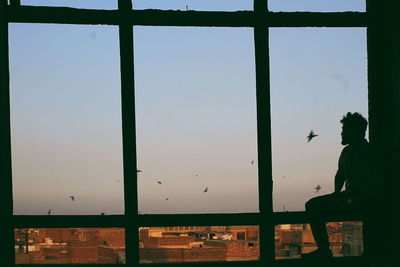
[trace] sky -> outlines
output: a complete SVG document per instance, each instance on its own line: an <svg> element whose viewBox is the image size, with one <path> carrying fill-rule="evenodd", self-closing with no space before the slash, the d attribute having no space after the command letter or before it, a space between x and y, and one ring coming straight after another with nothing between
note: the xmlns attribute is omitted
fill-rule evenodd
<svg viewBox="0 0 400 267"><path fill-rule="evenodd" d="M175 213L258 212L257 138L253 33L251 28L134 27L136 120L137 136L138 179L139 213ZM53 214L122 214L124 209L118 26L102 26L35 24L20 24L12 23L9 30L10 44L11 111L14 214L46 214L50 208ZM274 210L304 210L304 204L309 198L333 191L333 179L340 150L340 118L348 111L358 111L367 117L366 38L364 28L270 28L271 101L274 193ZM183 9L187 5L195 10L244 10L253 8L251 1L192 1L143 1L134 2L135 8ZM115 9L114 1L79 1L81 7ZM335 1L334 9L365 10L365 4L355 1L352 6L343 6L349 1ZM270 1L270 9L288 11L292 1ZM318 136L307 144L306 137L312 128ZM325 7L315 2L316 11L330 6L327 0ZM317 194L313 188L319 184L321 189ZM299 4L298 10L308 6ZM55 1L64 6L66 1ZM27 5L33 1L21 1Z"/></svg>

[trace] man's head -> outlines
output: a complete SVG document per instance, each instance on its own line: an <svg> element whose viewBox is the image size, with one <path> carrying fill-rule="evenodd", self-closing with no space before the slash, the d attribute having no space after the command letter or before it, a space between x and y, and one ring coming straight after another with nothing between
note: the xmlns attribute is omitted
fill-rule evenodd
<svg viewBox="0 0 400 267"><path fill-rule="evenodd" d="M356 112L352 113L348 112L342 119L340 122L342 123L342 134L341 132L342 139L341 144L344 145L356 143L363 140L365 137L368 121L360 114Z"/></svg>

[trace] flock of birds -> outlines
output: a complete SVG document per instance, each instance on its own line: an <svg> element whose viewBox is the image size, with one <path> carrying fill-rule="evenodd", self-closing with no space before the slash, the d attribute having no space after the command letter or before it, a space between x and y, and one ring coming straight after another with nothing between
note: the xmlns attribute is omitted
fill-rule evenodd
<svg viewBox="0 0 400 267"><path fill-rule="evenodd" d="M319 136L315 134L313 130L311 130L307 137L306 136L308 144L313 138ZM317 193L321 190L322 186L318 184L314 189L315 189L315 193ZM202 193L207 193L208 191L208 186L207 186L203 189ZM76 197L71 195L71 196L68 197L74 202L76 199ZM254 165L254 160L251 160L249 164ZM157 184L162 185L162 183L159 179L157 182ZM50 209L49 209L47 214L50 215L52 210ZM136 172L138 173L142 172L142 170L137 169ZM168 196L164 201L168 201L169 200ZM195 177L199 177L199 175L195 173ZM120 180L116 180L116 182L120 182ZM286 178L286 176L281 177L284 178ZM284 209L285 211L285 208Z"/></svg>
<svg viewBox="0 0 400 267"><path fill-rule="evenodd" d="M308 143L314 138L318 136L319 135L315 134L313 130L311 130L307 137L306 135L307 141ZM321 185L318 184L314 189L316 190L315 193L318 193L321 189L322 188ZM208 191L208 187L206 186L202 193L207 193ZM157 184L162 185L163 183L159 180L158 179ZM252 165L254 165L254 160L251 160L250 163ZM168 196L166 199L165 197L165 201L167 201L169 200ZM199 175L197 174L195 174L195 177L199 177ZM142 172L141 170L137 170L137 172ZM286 178L286 176L281 177L284 178Z"/></svg>
<svg viewBox="0 0 400 267"><path fill-rule="evenodd" d="M208 186L207 186L203 189L202 193L207 193L208 191ZM162 185L163 184L159 179L156 183L160 185ZM169 200L168 196L164 201L168 201ZM197 174L195 174L195 177L199 177L199 175Z"/></svg>

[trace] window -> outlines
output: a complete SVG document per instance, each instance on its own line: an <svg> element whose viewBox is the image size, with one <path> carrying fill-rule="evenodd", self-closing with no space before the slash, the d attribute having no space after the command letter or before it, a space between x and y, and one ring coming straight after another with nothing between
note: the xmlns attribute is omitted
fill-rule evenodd
<svg viewBox="0 0 400 267"><path fill-rule="evenodd" d="M369 5L365 13L363 4L332 10L317 7L317 11L339 11L335 13L302 12L294 13L286 11L305 11L300 8L271 7L278 1L270 1L271 10L285 12L268 12L268 0L254 0L253 8L245 0L243 5L228 5L225 0L223 7L187 7L171 0L171 7L153 1L151 6L139 5L145 1L134 1L134 10L131 1L118 0L118 10L110 0L105 6L78 6L85 9L70 8L65 0L62 5L29 6L32 1L0 1L0 159L0 189L1 207L0 250L2 262L9 267L19 262L14 255L30 251L30 235L40 234L37 229L64 229L71 236L85 232L95 239L100 233L98 229L118 229L126 245L123 251L101 250L105 259L113 258L116 264L134 264L152 261L152 254L144 251L145 230L152 229L153 238L180 238L185 241L197 234L199 238L222 238L211 244L218 244L231 238L242 242L242 247L260 254L245 263L267 265L279 258L289 258L299 254L300 231L307 231L307 219L300 208L282 207L287 204L274 195L273 169L274 110L277 103L274 84L276 64L282 63L273 52L275 34L288 30L298 33L300 40L306 34L304 28L311 31L354 31L356 35L367 35L368 48L360 41L361 53L368 51L368 85L364 79L357 88L368 88L368 109L365 95L357 108L369 113L371 140L382 146L392 159L397 143L385 135L397 129L394 124L388 123L388 118L397 118L395 79L383 70L394 71L390 50L392 46L380 41L388 37L374 26L377 21L368 12L377 12L382 4ZM84 212L77 212L66 205L59 214L49 206L60 193L65 194L68 204L74 204L81 199L66 192L73 189L68 183L67 168L75 177L76 189L87 193L83 186L95 181L109 181L113 184L98 184L90 199ZM46 157L60 180L49 185L44 176L50 175L41 167L46 163L39 154L26 154L31 148L23 142L31 133L50 147ZM65 51L57 50L57 45L47 47L54 57L35 59L38 65L28 59L37 56L34 44L39 48L61 31L64 35L53 40L69 39ZM344 233L343 254L360 255L361 244L349 234ZM177 186L193 187L182 182L186 174L202 187L198 197L184 191ZM180 149L184 151L190 146L198 150L189 156L169 157L169 153L176 153L169 140L184 144ZM69 147L74 153L62 155L53 144L52 137L75 143ZM55 261L69 251L60 246L43 256L44 260ZM206 147L196 143L199 138L215 137L212 130L223 131L216 143L209 142ZM344 89L347 81L342 73L332 73L331 82ZM82 77L82 86L98 87L96 93L78 88L70 74ZM185 40L191 33L201 45L195 59L190 58L195 44ZM173 76L163 77L163 73L174 61L182 63ZM176 84L175 92L171 96L153 84ZM87 64L104 68L101 76L90 72L79 64ZM36 30L23 32L29 39L14 40L16 31L25 27ZM213 180L201 181L206 164L216 164L209 171ZM176 179L170 189L180 197L176 200L169 195L164 181ZM60 84L59 92L44 89L39 82ZM396 177L393 166L389 164L383 179ZM202 206L200 197L213 196L213 203ZM198 252L207 250L205 243L192 242ZM88 49L81 57L74 58L73 49ZM332 218L333 222L356 221L361 218ZM99 238L100 247L110 246L110 238ZM242 225L258 227L256 232L243 231ZM219 43L206 41L210 34L215 38L224 37ZM174 59L166 47L173 49L179 44L183 51L174 50ZM196 84L188 90L185 85L196 76ZM290 245L283 241L292 234L296 242ZM102 45L111 45L114 49L102 54ZM33 92L25 89L36 83L40 91ZM195 87L198 96L183 97ZM21 179L32 174L39 183ZM104 34L110 34L111 43L103 43ZM312 247L313 240L303 240L302 245ZM18 56L26 66L14 65ZM212 183L219 186L219 191L212 194ZM200 155L196 166L190 166L196 155ZM80 29L77 36L65 29ZM66 61L48 63L60 56ZM55 81L47 80L47 73L52 73ZM51 24L51 34L45 30L47 24ZM229 102L222 111L215 108ZM225 177L216 183L214 178L220 175ZM178 130L176 126L196 125ZM32 76L23 70L29 65ZM49 96L57 97L60 102L49 100ZM52 193L41 202L43 193ZM108 151L115 156L110 163ZM281 191L291 195L291 188ZM173 168L168 167L167 161L173 162ZM62 122L57 121L61 109ZM71 124L79 126L71 132ZM203 106L208 101L215 106ZM220 226L210 230L205 229L215 225ZM168 121L173 114L177 120ZM45 69L40 74L40 63ZM63 156L69 159L63 165ZM229 68L221 70L225 63ZM233 161L224 162L227 157ZM276 249L276 243L283 245ZM185 202L186 195L191 201ZM107 28L110 32L100 32ZM154 65L146 65L146 60Z"/></svg>
<svg viewBox="0 0 400 267"><path fill-rule="evenodd" d="M209 213L239 213L258 212L257 163L257 134L253 36L251 29L234 28L154 27L134 27L135 67L136 136L138 169L142 170L138 178L138 192L139 210L144 214Z"/></svg>
<svg viewBox="0 0 400 267"><path fill-rule="evenodd" d="M273 199L274 203L274 211L304 211L304 204L313 197L330 193L334 191L334 176L337 169L339 156L343 147L340 140L341 126L340 121L347 112L360 112L364 117L368 116L367 54L366 45L366 33L364 28L270 28L270 62L272 157L272 169L274 185ZM308 142L306 137L312 129L318 136Z"/></svg>
<svg viewBox="0 0 400 267"><path fill-rule="evenodd" d="M49 212L53 215L77 215L124 214L121 115L120 71L119 64L118 28L114 26L79 25L25 24L10 24L9 31L10 57L10 92L14 214L21 215L45 215Z"/></svg>

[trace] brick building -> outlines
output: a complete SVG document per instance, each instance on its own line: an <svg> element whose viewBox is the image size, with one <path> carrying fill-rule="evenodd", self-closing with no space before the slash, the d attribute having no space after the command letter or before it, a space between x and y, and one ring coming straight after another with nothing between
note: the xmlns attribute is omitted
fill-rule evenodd
<svg viewBox="0 0 400 267"><path fill-rule="evenodd" d="M215 227L209 226L207 227L196 227L190 228L178 227L154 227L142 228L139 230L140 244L140 261L144 263L147 262L177 262L212 261L247 260L257 260L259 257L259 234L258 227L252 226L237 226ZM223 238L229 236L228 240Z"/></svg>
<svg viewBox="0 0 400 267"><path fill-rule="evenodd" d="M140 248L140 263L163 262L185 262L208 261L226 261L226 248L222 247L214 247L210 248L205 247L201 248Z"/></svg>
<svg viewBox="0 0 400 267"><path fill-rule="evenodd" d="M342 231L343 251L343 255L346 256L360 256L362 255L363 247L362 224L362 222L344 222L342 226Z"/></svg>
<svg viewBox="0 0 400 267"><path fill-rule="evenodd" d="M68 257L67 254L67 250L65 245L61 245L59 246L45 246L41 248L40 249L40 255L42 259L46 260L50 259L54 259L54 260L58 259L62 261L66 261Z"/></svg>
<svg viewBox="0 0 400 267"><path fill-rule="evenodd" d="M54 243L64 243L71 240L79 240L79 231L75 228L41 228L40 230L39 228L38 238L38 242L42 243L45 242L46 238L50 238Z"/></svg>
<svg viewBox="0 0 400 267"><path fill-rule="evenodd" d="M260 254L259 245L259 241L247 240L210 240L204 242L205 247L222 247L226 249L226 260L230 261L237 260L258 260Z"/></svg>
<svg viewBox="0 0 400 267"><path fill-rule="evenodd" d="M125 261L125 232L123 228L44 228L40 229L29 229L28 233L26 228L15 232L15 237L16 258L18 263L91 263L106 262L121 263ZM29 255L24 251L26 240L30 240Z"/></svg>
<svg viewBox="0 0 400 267"><path fill-rule="evenodd" d="M98 254L98 250L99 244L98 240L92 240L88 241L71 241L67 242L67 258L69 262L67 263L74 263L72 264L83 263L97 263Z"/></svg>
<svg viewBox="0 0 400 267"><path fill-rule="evenodd" d="M99 228L101 229L97 229L99 239L102 244L107 246L114 247L125 247L125 230L122 228Z"/></svg>
<svg viewBox="0 0 400 267"><path fill-rule="evenodd" d="M125 257L125 247L119 247L99 246L98 251L98 258L97 263L101 264L118 263L124 263L126 262Z"/></svg>
<svg viewBox="0 0 400 267"><path fill-rule="evenodd" d="M294 258L299 257L303 253L307 253L316 249L317 246L312 234L309 224L292 224L290 225L277 225L275 231L275 252L276 258ZM332 252L334 256L357 256L361 255L362 247L362 223L358 222L346 222L342 223L330 222L327 225L327 229L329 236L329 240Z"/></svg>
<svg viewBox="0 0 400 267"><path fill-rule="evenodd" d="M233 240L255 240L253 241L259 240L259 227L257 226L227 226L225 230L228 233L232 233L233 235Z"/></svg>

